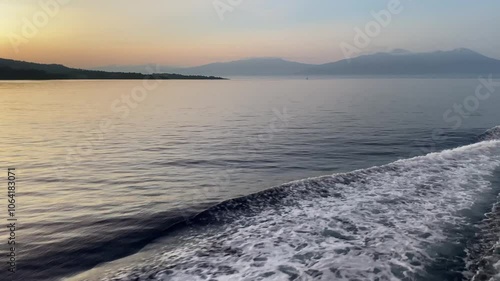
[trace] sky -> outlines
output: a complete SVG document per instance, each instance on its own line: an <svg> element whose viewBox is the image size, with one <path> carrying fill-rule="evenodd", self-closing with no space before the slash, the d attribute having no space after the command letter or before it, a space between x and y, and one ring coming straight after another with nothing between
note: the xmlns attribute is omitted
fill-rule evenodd
<svg viewBox="0 0 500 281"><path fill-rule="evenodd" d="M290 60L308 63L326 63L346 58L346 49L351 56L360 54L402 48L417 52L422 51L445 50L464 47L469 48L491 57L500 59L500 0L471 1L467 0L312 0L94 0L0 0L0 57L44 63L55 63L84 68L112 65L136 65L152 63L175 66L192 66L221 61L228 61L256 57L279 57ZM355 40L359 30L369 38L368 43L360 44ZM366 27L373 27L371 35L367 35ZM374 14L381 14L390 16L375 18Z"/></svg>

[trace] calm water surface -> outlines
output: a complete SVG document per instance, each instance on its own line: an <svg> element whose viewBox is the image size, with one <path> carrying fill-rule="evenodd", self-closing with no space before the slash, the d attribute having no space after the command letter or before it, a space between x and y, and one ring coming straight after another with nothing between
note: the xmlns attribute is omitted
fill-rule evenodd
<svg viewBox="0 0 500 281"><path fill-rule="evenodd" d="M467 280L478 267L467 268L463 258L475 261L485 256L481 245L491 246L496 237L484 242L481 233L491 233L491 223L483 221L483 215L491 211L500 190L498 171L500 145L497 140L479 142L478 136L500 124L500 88L486 100L480 100L465 117L450 112L447 120L442 114L474 95L479 80L410 79L262 80L235 79L227 81L163 81L138 95L144 81L88 81L0 82L0 157L3 169L15 167L18 174L18 270L15 280L57 280L80 273L74 280L284 280L415 280ZM178 227L170 227L224 201L269 189L279 185L275 193L223 204ZM484 276L495 279L495 261ZM420 158L410 158L446 149L453 150ZM343 176L312 178L346 172ZM396 248L406 240L405 249ZM282 184L306 178L290 185Z"/></svg>

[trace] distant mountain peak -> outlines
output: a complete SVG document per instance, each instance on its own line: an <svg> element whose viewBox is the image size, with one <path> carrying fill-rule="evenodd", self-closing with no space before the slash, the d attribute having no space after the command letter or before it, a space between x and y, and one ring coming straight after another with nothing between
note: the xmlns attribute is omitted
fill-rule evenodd
<svg viewBox="0 0 500 281"><path fill-rule="evenodd" d="M254 57L250 58L247 58L239 60L236 61L286 61L285 59L278 57Z"/></svg>
<svg viewBox="0 0 500 281"><path fill-rule="evenodd" d="M455 48L457 49L447 50L438 50L433 52L427 52L429 53L446 53L465 54L479 54L479 53L470 49L466 48ZM404 49L398 48L390 51L384 54L423 54L428 53L426 52L419 52L415 53L411 51Z"/></svg>
<svg viewBox="0 0 500 281"><path fill-rule="evenodd" d="M477 52L467 48L455 48L457 49L447 50L439 50L431 53L445 53L462 54L471 54L482 55Z"/></svg>
<svg viewBox="0 0 500 281"><path fill-rule="evenodd" d="M463 53L473 53L475 54L478 53L470 49L466 48L459 48L452 50L452 52Z"/></svg>
<svg viewBox="0 0 500 281"><path fill-rule="evenodd" d="M481 54L477 52L470 49L464 48L459 48L449 51L456 54L465 55L477 55L482 56Z"/></svg>
<svg viewBox="0 0 500 281"><path fill-rule="evenodd" d="M389 52L392 54L408 54L412 53L411 51L404 49L398 48L397 49L393 49L393 50Z"/></svg>

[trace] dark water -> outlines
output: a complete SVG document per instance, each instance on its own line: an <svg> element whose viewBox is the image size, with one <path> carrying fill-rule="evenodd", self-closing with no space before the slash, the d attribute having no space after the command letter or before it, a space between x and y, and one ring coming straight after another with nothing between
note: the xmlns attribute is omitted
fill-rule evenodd
<svg viewBox="0 0 500 281"><path fill-rule="evenodd" d="M0 156L4 167L16 167L18 174L18 205L19 229L18 270L14 280L57 280L73 276L70 280L472 280L498 280L500 271L498 239L498 210L494 208L499 192L500 143L496 126L500 124L500 89L481 99L473 97L480 81L424 79L252 80L237 79L229 81L165 81L147 88L142 81L81 81L17 83L0 83ZM454 105L465 104L462 115L454 112ZM141 99L127 98L145 88Z"/></svg>

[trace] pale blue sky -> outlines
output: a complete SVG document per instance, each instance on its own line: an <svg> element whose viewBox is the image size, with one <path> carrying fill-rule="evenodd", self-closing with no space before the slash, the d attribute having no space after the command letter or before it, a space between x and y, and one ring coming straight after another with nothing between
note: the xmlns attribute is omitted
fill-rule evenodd
<svg viewBox="0 0 500 281"><path fill-rule="evenodd" d="M8 57L45 62L55 62L84 67L111 64L127 64L156 63L176 65L194 65L217 61L225 61L251 57L279 57L302 62L317 63L333 61L344 58L340 43L354 44L355 27L363 29L367 23L373 20L371 12L386 9L390 0L243 0L220 18L214 5L214 0L109 0L103 1L81 0L68 0L48 22L39 28L36 36L19 44L16 53L11 46L12 34L22 35L23 19L31 19L36 12L42 10L38 0L0 0L0 57ZM500 60L500 15L500 1L492 0L477 1L455 0L400 0L403 10L398 15L393 15L390 24L373 37L368 45L359 50L364 53L399 48L421 51L467 47ZM224 4L229 0L217 0Z"/></svg>

